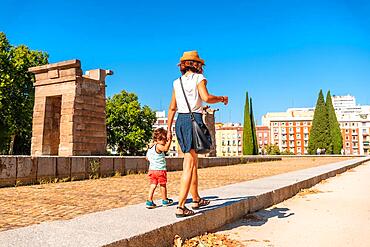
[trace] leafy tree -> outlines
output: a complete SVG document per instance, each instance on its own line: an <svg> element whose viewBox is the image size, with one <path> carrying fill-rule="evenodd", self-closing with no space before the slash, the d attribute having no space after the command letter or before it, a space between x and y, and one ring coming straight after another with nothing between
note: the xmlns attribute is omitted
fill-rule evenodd
<svg viewBox="0 0 370 247"><path fill-rule="evenodd" d="M23 45L16 46L12 46L7 39L5 33L0 32L0 153L17 154L29 154L32 134L32 119L34 99L34 90L33 86L34 80L34 75L28 71L28 68L35 66L43 65L48 63L48 54L43 52L30 50L27 46Z"/></svg>
<svg viewBox="0 0 370 247"><path fill-rule="evenodd" d="M274 144L267 144L269 145L265 145L264 150L265 148L265 152L269 155L280 155L280 150L278 146Z"/></svg>
<svg viewBox="0 0 370 247"><path fill-rule="evenodd" d="M322 149L325 148L327 153L331 153L331 140L329 127L328 114L323 95L322 90L320 90L319 94L314 113L314 116L309 138L308 152L311 154L315 154L315 153L318 148Z"/></svg>
<svg viewBox="0 0 370 247"><path fill-rule="evenodd" d="M341 150L343 146L343 141L339 124L336 117L335 110L332 103L332 98L329 90L327 93L326 102L326 106L328 114L329 125L331 138L331 143L332 153L335 154L341 154Z"/></svg>
<svg viewBox="0 0 370 247"><path fill-rule="evenodd" d="M248 92L246 92L246 96L244 113L244 117L243 134L243 155L252 155L254 152L253 137L251 120L249 102Z"/></svg>
<svg viewBox="0 0 370 247"><path fill-rule="evenodd" d="M257 155L259 150L258 146L258 142L257 138L255 122L254 118L252 102L252 98L250 98L250 117L252 134L253 142L253 154L256 155Z"/></svg>
<svg viewBox="0 0 370 247"><path fill-rule="evenodd" d="M106 109L107 118L106 116L108 140L109 147L116 150L121 155L144 155L144 148L151 139L152 131L152 127L156 119L155 112L151 110L148 106L141 107L137 96L133 93L129 93L123 90L119 94L115 94L112 98L107 98Z"/></svg>

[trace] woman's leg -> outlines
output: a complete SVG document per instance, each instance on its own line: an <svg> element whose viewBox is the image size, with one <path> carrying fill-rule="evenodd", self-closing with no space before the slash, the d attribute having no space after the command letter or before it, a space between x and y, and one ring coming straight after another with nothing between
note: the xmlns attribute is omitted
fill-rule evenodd
<svg viewBox="0 0 370 247"><path fill-rule="evenodd" d="M198 156L193 149L192 151L191 149L191 154L193 158L194 162L194 165L192 171L192 175L190 187L190 192L192 196L193 201L199 201L200 197L198 190Z"/></svg>
<svg viewBox="0 0 370 247"><path fill-rule="evenodd" d="M181 179L180 189L179 200L179 207L184 207L185 205L186 200L190 187L192 179L192 173L194 166L194 158L191 152L195 150L191 150L190 153L186 153L184 155L183 167L183 171ZM179 213L182 213L181 210L178 209Z"/></svg>

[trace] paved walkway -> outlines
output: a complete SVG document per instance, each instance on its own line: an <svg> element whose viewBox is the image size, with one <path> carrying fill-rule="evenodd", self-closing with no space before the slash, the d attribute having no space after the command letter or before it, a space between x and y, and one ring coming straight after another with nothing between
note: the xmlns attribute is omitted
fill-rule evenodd
<svg viewBox="0 0 370 247"><path fill-rule="evenodd" d="M229 238L242 241L247 246L282 246L286 247L293 246L327 246L348 247L346 246L366 247L370 246L370 237L369 239L370 228L370 161L365 164L355 168L347 172L325 181L311 188L300 193L296 196L290 199L265 210L246 216L241 220L226 226L223 231L218 232L224 234L229 234Z"/></svg>
<svg viewBox="0 0 370 247"><path fill-rule="evenodd" d="M4 188L0 189L0 231L2 231L47 221L70 219L80 215L140 203L146 200L148 186L148 182L145 174L139 175L132 175L102 179L30 186L22 186L14 188ZM238 165L223 167L218 167L199 169L200 183L200 190L203 190L254 179L288 172L321 165L347 159L345 158L336 158L328 157L314 158L290 158L279 161ZM178 195L178 190L181 172L170 172L168 177L169 183L168 185L170 197Z"/></svg>

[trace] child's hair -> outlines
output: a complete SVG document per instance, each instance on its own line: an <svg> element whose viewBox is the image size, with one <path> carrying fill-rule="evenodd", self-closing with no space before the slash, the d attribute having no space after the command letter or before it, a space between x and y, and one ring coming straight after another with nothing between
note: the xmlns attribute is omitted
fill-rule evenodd
<svg viewBox="0 0 370 247"><path fill-rule="evenodd" d="M158 128L154 130L153 135L153 141L156 141L167 140L167 130L166 130L162 128Z"/></svg>
<svg viewBox="0 0 370 247"><path fill-rule="evenodd" d="M199 62L195 61L181 61L179 65L181 73L184 74L189 70L195 73L199 73L202 74L203 72L203 64Z"/></svg>

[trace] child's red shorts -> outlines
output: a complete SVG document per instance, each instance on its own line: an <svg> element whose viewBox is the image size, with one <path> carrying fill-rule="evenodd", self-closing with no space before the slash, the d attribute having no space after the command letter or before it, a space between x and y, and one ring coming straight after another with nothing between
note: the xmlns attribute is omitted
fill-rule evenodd
<svg viewBox="0 0 370 247"><path fill-rule="evenodd" d="M163 170L149 170L148 175L150 182L150 184L153 184L158 185L156 184L165 185L167 182L167 171Z"/></svg>

